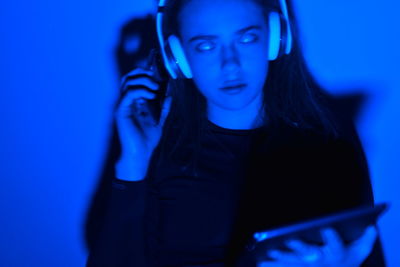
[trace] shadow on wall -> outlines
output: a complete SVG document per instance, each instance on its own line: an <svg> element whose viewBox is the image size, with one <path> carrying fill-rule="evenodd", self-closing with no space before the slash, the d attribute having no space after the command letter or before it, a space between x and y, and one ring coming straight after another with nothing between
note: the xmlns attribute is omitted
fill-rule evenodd
<svg viewBox="0 0 400 267"><path fill-rule="evenodd" d="M149 15L142 18L136 18L128 22L122 27L119 42L116 51L116 59L120 77L121 78L135 67L143 64L151 49L158 47L154 15ZM105 217L106 208L111 192L111 183L115 173L114 166L120 152L120 146L116 129L114 122L113 127L109 142L108 149L103 166L102 174L100 177L87 214L85 228L85 239L87 248L90 250L96 241L97 234L100 230ZM338 97L333 97L329 102L333 109L340 119L340 125L346 138L354 143L356 147L361 148L361 144L354 127L354 122L365 101L367 96L362 94L355 94ZM359 162L364 162L366 169L367 165L365 157ZM364 155L364 153L359 154Z"/></svg>

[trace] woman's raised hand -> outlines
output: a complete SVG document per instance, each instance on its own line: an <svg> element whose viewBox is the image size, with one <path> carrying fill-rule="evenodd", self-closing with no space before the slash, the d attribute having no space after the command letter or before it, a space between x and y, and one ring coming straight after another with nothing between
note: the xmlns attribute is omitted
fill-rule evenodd
<svg viewBox="0 0 400 267"><path fill-rule="evenodd" d="M275 250L267 252L267 256L275 260L259 262L257 266L260 267L335 267L357 267L361 265L372 251L377 235L377 229L373 226L369 226L361 237L349 245L345 245L336 231L330 228L326 229L321 232L324 242L323 247L307 244L298 240L290 240L285 244L294 252L286 252Z"/></svg>
<svg viewBox="0 0 400 267"><path fill-rule="evenodd" d="M121 84L121 92L122 96L115 112L115 116L118 134L121 145L121 156L115 166L117 178L122 180L135 181L141 180L145 178L152 153L160 140L164 123L169 113L172 98L168 96L162 104L159 122L155 119L149 109L148 101L156 98L159 88L159 84L154 77L154 72L150 70L146 70L142 68L136 68L123 77Z"/></svg>

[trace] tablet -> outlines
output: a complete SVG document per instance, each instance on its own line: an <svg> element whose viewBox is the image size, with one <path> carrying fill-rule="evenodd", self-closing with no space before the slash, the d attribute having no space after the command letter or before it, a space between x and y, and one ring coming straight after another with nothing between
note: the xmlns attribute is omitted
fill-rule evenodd
<svg viewBox="0 0 400 267"><path fill-rule="evenodd" d="M321 217L274 229L267 230L255 233L252 240L247 247L248 250L255 254L256 258L267 260L266 251L270 249L277 249L291 251L285 246L284 242L290 239L300 239L303 241L311 244L322 245L323 241L319 231L328 227L335 229L340 235L345 244L347 244L359 238L363 233L367 226L375 224L378 218L388 207L388 203L382 203L374 206L362 206L355 209L347 210Z"/></svg>

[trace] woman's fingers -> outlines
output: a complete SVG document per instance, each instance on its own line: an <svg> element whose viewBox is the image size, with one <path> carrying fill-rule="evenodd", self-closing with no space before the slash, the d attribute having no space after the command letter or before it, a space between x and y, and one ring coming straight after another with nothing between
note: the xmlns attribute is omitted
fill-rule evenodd
<svg viewBox="0 0 400 267"><path fill-rule="evenodd" d="M309 262L312 263L317 261L322 257L322 253L320 248L303 242L299 240L290 240L285 243L288 248L292 249L301 260L305 262Z"/></svg>
<svg viewBox="0 0 400 267"><path fill-rule="evenodd" d="M365 231L361 237L355 241L350 246L346 246L338 233L334 229L330 228L322 229L321 234L324 242L324 246L316 246L308 244L299 240L290 240L286 242L287 247L291 249L294 252L287 252L276 250L267 251L267 255L275 261L271 262L260 262L258 266L279 266L279 264L284 264L280 266L359 266L363 263L370 253L374 245L377 236L377 232L375 226L370 226Z"/></svg>
<svg viewBox="0 0 400 267"><path fill-rule="evenodd" d="M149 76L138 75L133 77L132 78L125 81L121 88L121 92L124 93L125 91L135 87L136 86L145 87L152 90L158 90L159 88L159 84L151 79Z"/></svg>
<svg viewBox="0 0 400 267"><path fill-rule="evenodd" d="M371 252L375 243L377 236L377 231L375 227L376 226L371 226L367 227L362 236L351 244L350 245L350 253L357 261L360 264L365 261L365 260Z"/></svg>
<svg viewBox="0 0 400 267"><path fill-rule="evenodd" d="M298 253L306 253L310 251L310 245L308 245L303 242L299 240L295 240L293 239L285 242L286 246L293 250L294 251Z"/></svg>
<svg viewBox="0 0 400 267"><path fill-rule="evenodd" d="M132 105L135 105L134 108L137 108L135 101L140 101L136 103L142 103L147 99L154 99L156 96L156 94L146 89L137 89L130 91L126 92L125 96L122 99L119 105L116 116L129 116L133 115L132 112Z"/></svg>
<svg viewBox="0 0 400 267"><path fill-rule="evenodd" d="M150 70L142 69L144 68L137 67L122 77L120 87L122 88L127 81L131 79L135 76L140 75L144 75L150 77L154 77L154 72Z"/></svg>
<svg viewBox="0 0 400 267"><path fill-rule="evenodd" d="M268 256L277 261L290 263L297 264L311 264L335 262L341 262L344 256L344 250L345 250L343 242L340 237L336 232L336 231L330 228L321 230L321 234L324 242L324 246L319 246L313 245L303 242L300 240L290 240L284 243L289 248L294 252L270 251L268 254Z"/></svg>
<svg viewBox="0 0 400 267"><path fill-rule="evenodd" d="M366 228L364 232L360 238L354 241L353 240L352 246L354 245L358 246L359 245L368 246L373 245L376 239L377 235L377 231L374 225L371 225Z"/></svg>
<svg viewBox="0 0 400 267"><path fill-rule="evenodd" d="M324 244L322 248L323 253L328 261L333 260L337 261L341 261L345 256L345 251L346 249L342 239L338 233L332 228L326 228L321 230L321 235L324 242Z"/></svg>
<svg viewBox="0 0 400 267"><path fill-rule="evenodd" d="M149 104L146 100L142 99L138 99L134 101L133 105L135 117L134 118L139 125L143 128L144 127L151 127L156 126L156 122L152 115L148 105Z"/></svg>
<svg viewBox="0 0 400 267"><path fill-rule="evenodd" d="M292 252L285 252L277 250L269 250L271 251L267 252L268 257L269 257L276 261L290 263L301 263L301 258L300 260L299 256Z"/></svg>

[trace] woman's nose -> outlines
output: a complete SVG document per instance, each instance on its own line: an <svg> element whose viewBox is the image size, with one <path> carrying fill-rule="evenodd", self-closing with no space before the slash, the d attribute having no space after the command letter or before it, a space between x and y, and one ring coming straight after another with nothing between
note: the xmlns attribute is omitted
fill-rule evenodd
<svg viewBox="0 0 400 267"><path fill-rule="evenodd" d="M223 46L221 50L221 54L222 60L221 59L222 64L221 68L225 75L229 75L236 74L238 71L240 67L240 61L238 52L234 45L229 45L231 46Z"/></svg>

